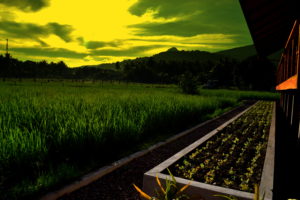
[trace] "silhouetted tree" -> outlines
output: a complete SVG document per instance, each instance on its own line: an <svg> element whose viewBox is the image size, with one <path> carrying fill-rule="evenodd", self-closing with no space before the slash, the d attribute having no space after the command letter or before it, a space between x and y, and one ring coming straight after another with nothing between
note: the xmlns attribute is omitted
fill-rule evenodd
<svg viewBox="0 0 300 200"><path fill-rule="evenodd" d="M116 62L115 67L118 71L120 68L120 62Z"/></svg>

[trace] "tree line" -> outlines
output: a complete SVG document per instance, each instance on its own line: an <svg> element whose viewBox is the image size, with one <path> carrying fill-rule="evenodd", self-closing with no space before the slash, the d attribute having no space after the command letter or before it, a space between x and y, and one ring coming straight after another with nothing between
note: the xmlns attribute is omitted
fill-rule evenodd
<svg viewBox="0 0 300 200"><path fill-rule="evenodd" d="M146 58L141 58L134 60L123 61L120 65L123 72L123 76L128 80L137 82L154 83L179 83L182 77L187 77L201 85L211 88L235 88L247 90L271 90L275 84L275 76L276 66L266 58L252 56L242 61L238 61L227 57L221 57L216 60L210 60L202 62L200 61L168 61L155 59L154 57Z"/></svg>
<svg viewBox="0 0 300 200"><path fill-rule="evenodd" d="M177 59L181 52L176 52L175 60L170 59L172 52L168 52L169 59L165 59L160 55L159 59L155 56L134 59L115 63L113 69L102 69L101 66L95 67L88 67L70 68L62 61L56 63L52 62L41 61L37 62L33 61L21 61L6 55L7 56L0 55L0 78L39 78L78 79L101 80L115 80L136 82L149 83L155 83L178 84L183 77L188 77L199 84L209 88L234 88L250 90L269 90L273 88L275 84L275 74L276 66L266 58L255 56L250 57L242 61L238 61L228 57L220 56L213 59L207 59L203 61L196 59Z"/></svg>
<svg viewBox="0 0 300 200"><path fill-rule="evenodd" d="M113 80L120 79L120 73L113 70L106 70L97 68L87 67L74 68L70 68L62 61L56 63L54 62L48 62L44 60L38 62L32 61L26 60L28 61L21 61L12 57L8 55L4 56L0 54L0 78L29 78L38 79L36 78L43 79L78 79L101 80Z"/></svg>

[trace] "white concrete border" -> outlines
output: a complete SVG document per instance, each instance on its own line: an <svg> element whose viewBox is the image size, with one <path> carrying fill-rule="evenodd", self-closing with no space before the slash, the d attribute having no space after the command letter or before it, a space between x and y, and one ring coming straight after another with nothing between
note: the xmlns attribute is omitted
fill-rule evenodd
<svg viewBox="0 0 300 200"><path fill-rule="evenodd" d="M123 158L109 165L102 167L97 170L86 175L82 177L78 180L56 191L52 192L51 192L40 198L42 200L55 200L65 195L73 192L99 179L105 175L125 165L135 159L139 158L152 151L160 147L170 143L178 139L179 138L184 136L211 122L220 118L234 110L239 108L240 106L238 107L233 109L213 119L208 120L191 128L176 135L170 138L163 142L160 142L152 146L145 150L140 151Z"/></svg>
<svg viewBox="0 0 300 200"><path fill-rule="evenodd" d="M143 185L143 189L146 193L151 195L155 195L155 191L158 187L155 179L156 174L163 183L167 177L170 181L171 177L167 175L160 173L180 159L185 155L189 153L210 138L216 134L222 129L235 120L254 106L255 104L233 118L229 120L220 126L192 144L182 150L144 174ZM202 198L207 199L216 200L225 199L223 198L212 196L217 194L226 195L232 195L236 197L240 200L252 200L254 195L251 193L217 186L188 180L183 178L175 177L179 187L191 183L186 192L190 196L201 195ZM272 195L270 192L273 186L274 160L274 151L275 145L274 141L275 133L275 106L274 104L272 121L270 129L269 139L268 144L265 161L262 176L261 187L260 191L266 191L266 200L272 199ZM262 180L267 177L269 179Z"/></svg>
<svg viewBox="0 0 300 200"><path fill-rule="evenodd" d="M273 108L272 119L269 133L268 144L264 163L264 167L262 173L261 181L260 186L260 193L261 195L265 194L265 196L264 200L272 200L273 198L273 186L274 180L275 152L275 135L276 115L276 103L274 103Z"/></svg>

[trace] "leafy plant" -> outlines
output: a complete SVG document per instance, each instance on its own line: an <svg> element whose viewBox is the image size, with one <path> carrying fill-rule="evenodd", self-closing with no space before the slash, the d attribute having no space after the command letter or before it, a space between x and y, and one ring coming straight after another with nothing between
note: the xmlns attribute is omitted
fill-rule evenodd
<svg viewBox="0 0 300 200"><path fill-rule="evenodd" d="M156 181L160 189L160 191L156 191L157 197L151 197L140 189L139 187L134 184L133 185L135 189L139 192L142 197L148 200L182 200L189 199L189 197L187 195L183 194L183 191L191 184L188 184L179 189L177 185L177 184L176 180L172 174L169 169L167 169L171 177L171 179L170 181L167 177L165 187L165 189L162 185L157 175L156 177Z"/></svg>
<svg viewBox="0 0 300 200"><path fill-rule="evenodd" d="M195 79L191 73L187 73L182 75L181 76L179 81L179 85L183 92L183 93L190 94L197 94L199 93L198 88L196 77Z"/></svg>
<svg viewBox="0 0 300 200"><path fill-rule="evenodd" d="M191 180L197 180L197 181L250 192L254 192L252 186L260 180L265 153L267 145L267 137L272 111L272 102L265 102L261 101L231 124L224 128L218 134L211 138L189 154L184 157L176 163L171 168L174 172L176 176L185 178Z"/></svg>

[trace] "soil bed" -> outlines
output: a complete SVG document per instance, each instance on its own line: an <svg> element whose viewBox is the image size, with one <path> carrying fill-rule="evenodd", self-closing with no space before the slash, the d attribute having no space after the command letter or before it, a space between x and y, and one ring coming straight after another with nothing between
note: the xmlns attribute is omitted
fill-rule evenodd
<svg viewBox="0 0 300 200"><path fill-rule="evenodd" d="M216 135L211 138L194 150L172 165L170 169L175 176L187 179L210 184L239 190L249 192L253 192L254 184L260 183L261 176L265 157L269 131L271 120L273 103L260 101L253 107L236 120L223 129Z"/></svg>

